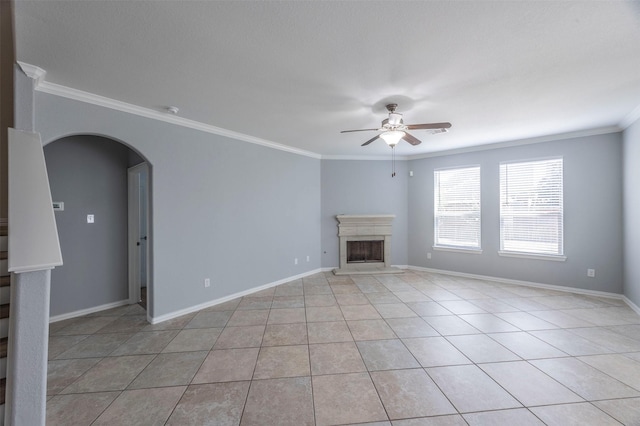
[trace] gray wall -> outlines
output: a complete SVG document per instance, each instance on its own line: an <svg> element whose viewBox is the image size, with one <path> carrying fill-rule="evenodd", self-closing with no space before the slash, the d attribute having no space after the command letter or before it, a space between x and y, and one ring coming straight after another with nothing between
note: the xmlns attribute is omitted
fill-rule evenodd
<svg viewBox="0 0 640 426"><path fill-rule="evenodd" d="M95 136L72 136L56 141L44 147L45 156L53 200L65 202L65 210L55 212L64 265L56 268L52 272L50 313L54 316L128 299L127 244L127 175L129 148L117 142ZM86 214L95 214L95 224L87 224Z"/></svg>
<svg viewBox="0 0 640 426"><path fill-rule="evenodd" d="M410 161L409 169L414 171L414 177L409 178L409 214L408 225L411 232L408 251L410 265L548 284L618 293L622 293L622 178L621 133L609 134L488 150L455 155L441 156ZM498 255L499 245L499 162L504 161L536 159L561 155L564 159L564 243L566 262L503 257ZM433 171L438 168L468 165L481 165L482 254L470 254L433 250ZM586 274L588 267L596 270L596 278L588 278ZM432 252L432 260L427 260L427 252Z"/></svg>
<svg viewBox="0 0 640 426"><path fill-rule="evenodd" d="M152 291L153 317L158 317L241 291L324 267L338 266L338 247L336 214L395 214L392 264L418 266L620 293L622 289L622 134L611 134L407 161L397 161L397 177L391 178L391 161L318 160L83 103L41 92L35 92L36 130L41 132L45 143L73 134L100 134L126 143L146 157L152 166ZM565 158L565 243L566 263L498 257L498 165L500 161L546 157L560 155ZM482 165L483 255L472 255L433 251L433 168L477 164ZM586 278L586 268L596 268L596 278ZM212 279L212 288L205 289L202 281L208 277ZM433 252L433 260L427 261L426 252ZM414 177L408 178L408 170L414 170Z"/></svg>
<svg viewBox="0 0 640 426"><path fill-rule="evenodd" d="M45 144L65 136L77 134L92 134L103 135L127 144L146 157L151 165L152 257L151 316L158 317L239 292L320 268L320 160L273 149L80 102L41 92L35 92L36 130L40 132ZM204 288L202 281L211 277L211 288ZM294 266L295 256L301 261Z"/></svg>
<svg viewBox="0 0 640 426"><path fill-rule="evenodd" d="M394 214L392 242L392 265L408 265L407 246L407 207L408 203L407 192L407 161L396 161L396 177L391 177L391 161L322 160L322 168L322 267L339 267L339 247L337 221L335 216L339 214Z"/></svg>
<svg viewBox="0 0 640 426"><path fill-rule="evenodd" d="M636 306L640 306L640 206L640 119L624 131L623 136L624 140L623 147L624 171L624 255L625 259L624 272L624 293Z"/></svg>

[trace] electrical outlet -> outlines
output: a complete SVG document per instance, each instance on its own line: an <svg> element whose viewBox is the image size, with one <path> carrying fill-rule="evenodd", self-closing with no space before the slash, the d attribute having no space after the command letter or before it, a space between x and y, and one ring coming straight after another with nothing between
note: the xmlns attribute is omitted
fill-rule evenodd
<svg viewBox="0 0 640 426"><path fill-rule="evenodd" d="M204 287L206 288L210 287L210 278L205 278L204 281Z"/></svg>
<svg viewBox="0 0 640 426"><path fill-rule="evenodd" d="M294 258L294 265L298 265L298 258Z"/></svg>
<svg viewBox="0 0 640 426"><path fill-rule="evenodd" d="M88 214L87 217L87 223L94 223L95 219L94 215L92 214Z"/></svg>
<svg viewBox="0 0 640 426"><path fill-rule="evenodd" d="M432 257L432 255L429 251L427 254L427 258L429 261Z"/></svg>
<svg viewBox="0 0 640 426"><path fill-rule="evenodd" d="M595 277L595 269L588 269L587 272L587 276L592 278Z"/></svg>

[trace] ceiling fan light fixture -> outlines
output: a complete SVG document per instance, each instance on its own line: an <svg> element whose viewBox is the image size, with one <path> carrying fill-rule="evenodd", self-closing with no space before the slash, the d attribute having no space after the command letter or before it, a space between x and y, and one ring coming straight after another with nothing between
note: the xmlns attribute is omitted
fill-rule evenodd
<svg viewBox="0 0 640 426"><path fill-rule="evenodd" d="M389 113L388 122L390 125L397 126L401 125L403 122L402 118L402 114L396 113Z"/></svg>
<svg viewBox="0 0 640 426"><path fill-rule="evenodd" d="M405 136L405 132L404 131L396 130L391 130L389 131L384 132L379 136L391 147L393 147L398 144L399 141Z"/></svg>

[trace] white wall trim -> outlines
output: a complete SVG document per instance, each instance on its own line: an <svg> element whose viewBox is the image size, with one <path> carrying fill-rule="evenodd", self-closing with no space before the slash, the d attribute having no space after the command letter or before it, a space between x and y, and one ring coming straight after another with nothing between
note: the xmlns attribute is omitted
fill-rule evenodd
<svg viewBox="0 0 640 426"><path fill-rule="evenodd" d="M35 88L39 91L115 110L165 122L184 127L259 145L295 154L318 159L321 158L320 154L288 146L256 137L240 133L195 121L146 108L134 105L75 89L47 82L43 82Z"/></svg>
<svg viewBox="0 0 640 426"><path fill-rule="evenodd" d="M43 69L33 65L18 61L18 64L22 70L27 76L33 80L34 89L43 82L47 72Z"/></svg>
<svg viewBox="0 0 640 426"><path fill-rule="evenodd" d="M286 283L312 275L323 271L321 268L265 284L261 286L249 289L228 295L218 299L213 300L197 305L156 317L148 317L150 324L156 324L162 322L204 309L241 297L249 295L272 287Z"/></svg>
<svg viewBox="0 0 640 426"><path fill-rule="evenodd" d="M577 288L555 285L532 282L505 278L480 275L453 271L443 270L413 266L409 266L409 270L414 270L433 273L483 280L498 282L506 284L547 289L570 293L586 295L627 301L625 296L622 294L600 291Z"/></svg>
<svg viewBox="0 0 640 426"><path fill-rule="evenodd" d="M50 317L49 322L52 323L64 320L86 315L110 309L126 305L130 304L129 303L128 299L97 306L54 316Z"/></svg>
<svg viewBox="0 0 640 426"><path fill-rule="evenodd" d="M639 315L640 315L640 307L634 303L629 299L625 296L623 296L622 299L627 305Z"/></svg>
<svg viewBox="0 0 640 426"><path fill-rule="evenodd" d="M321 158L323 160L345 160L368 161L392 161L391 154L389 151L388 155L378 156L368 156L364 155L360 156L356 155L322 155ZM407 161L413 158L410 156L396 156L395 159L397 161Z"/></svg>
<svg viewBox="0 0 640 426"><path fill-rule="evenodd" d="M619 126L609 126L600 128L581 130L572 132L542 136L538 137L500 142L441 151L414 155L409 157L410 160L414 160L435 157L446 156L481 151L518 146L570 139L575 138L592 136L620 132L624 129Z"/></svg>
<svg viewBox="0 0 640 426"><path fill-rule="evenodd" d="M640 308L625 296L621 294L600 291L575 288L517 280L473 274L407 265L391 265L400 269L413 270L461 277L493 281L507 284L548 289L571 293L622 300L633 310L640 315ZM146 317L151 324L156 324L210 307L279 285L319 273L331 271L337 267L324 267L269 283L261 286L236 293L217 299L157 317ZM130 304L128 300L120 301L50 317L49 323L52 323L98 312Z"/></svg>
<svg viewBox="0 0 640 426"><path fill-rule="evenodd" d="M466 248L458 247L436 246L432 246L432 249L435 251L450 252L454 253L471 254L482 254L483 250L482 249Z"/></svg>
<svg viewBox="0 0 640 426"><path fill-rule="evenodd" d="M11 227L8 243L8 272L23 273L52 269L63 264L46 165L40 134L31 132L20 131L8 128L8 217Z"/></svg>
<svg viewBox="0 0 640 426"><path fill-rule="evenodd" d="M623 118L619 125L624 129L628 128L631 125L637 121L640 120L640 105L638 105L635 109L631 111L628 115Z"/></svg>
<svg viewBox="0 0 640 426"><path fill-rule="evenodd" d="M76 89L45 81L46 71L36 66L21 62L17 62L25 73L34 80L34 88L38 91L94 105L165 122L176 125L222 136L287 152L312 158L321 159L321 155L313 152L292 147L264 139L252 136L172 115L165 111L159 111L135 105Z"/></svg>
<svg viewBox="0 0 640 426"><path fill-rule="evenodd" d="M529 253L517 252L500 250L497 252L499 256L506 257L521 258L525 259L544 260L562 262L566 261L567 257L563 255L546 255Z"/></svg>
<svg viewBox="0 0 640 426"><path fill-rule="evenodd" d="M404 270L410 268L409 265L391 265L392 267Z"/></svg>
<svg viewBox="0 0 640 426"><path fill-rule="evenodd" d="M65 86L45 81L46 71L36 66L18 61L19 65L25 74L34 80L34 88L38 91L124 112L226 137L268 147L279 150L317 159L327 160L390 161L390 155L373 156L369 155L324 155L237 132L210 125L169 114L165 111L160 111L135 105ZM617 125L523 139L506 141L422 154L397 156L396 161L404 161L495 149L581 137L620 132L640 118L640 104Z"/></svg>

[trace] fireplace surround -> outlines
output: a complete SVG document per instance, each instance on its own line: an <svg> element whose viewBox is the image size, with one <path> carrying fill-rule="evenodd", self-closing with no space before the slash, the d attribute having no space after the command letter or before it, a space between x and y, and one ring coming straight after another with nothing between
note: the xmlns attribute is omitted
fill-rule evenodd
<svg viewBox="0 0 640 426"><path fill-rule="evenodd" d="M387 214L385 215L337 215L339 244L340 266L333 271L335 275L390 273L403 273L400 269L391 267L391 250L392 222L396 215Z"/></svg>

